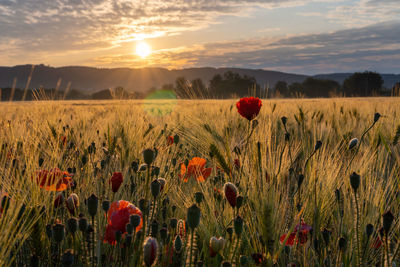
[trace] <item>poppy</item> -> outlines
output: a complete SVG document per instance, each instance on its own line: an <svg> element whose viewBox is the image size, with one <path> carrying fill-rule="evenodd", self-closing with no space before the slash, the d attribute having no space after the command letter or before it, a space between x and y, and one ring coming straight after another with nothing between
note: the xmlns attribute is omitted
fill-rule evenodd
<svg viewBox="0 0 400 267"><path fill-rule="evenodd" d="M73 185L72 174L69 173L56 168L53 169L49 171L47 170L41 170L36 172L36 181L40 187L41 188L46 190L47 191L63 191L69 187Z"/></svg>
<svg viewBox="0 0 400 267"><path fill-rule="evenodd" d="M172 136L167 136L167 145L170 146L174 144L174 137Z"/></svg>
<svg viewBox="0 0 400 267"><path fill-rule="evenodd" d="M184 183L188 181L188 178L192 177L196 179L196 180L200 182L204 182L210 175L212 170L212 168L205 168L206 162L206 160L202 158L198 157L195 157L189 161L187 166L186 167L184 163L181 164L181 169L180 178L184 179Z"/></svg>
<svg viewBox="0 0 400 267"><path fill-rule="evenodd" d="M119 189L120 187L123 182L123 176L121 172L114 172L112 176L109 181L112 187L112 190L115 194Z"/></svg>
<svg viewBox="0 0 400 267"><path fill-rule="evenodd" d="M251 97L244 97L246 98L241 98L236 104L236 106L240 115L248 120L252 120L258 115L261 108L262 104L261 100L259 98Z"/></svg>
<svg viewBox="0 0 400 267"><path fill-rule="evenodd" d="M312 227L308 225L303 221L300 224L296 225L296 226L293 232L291 233L286 241L286 246L293 246L295 242L295 239L297 244L300 243L300 245L302 245L306 243L308 234L312 229ZM284 242L287 235L288 234L285 234L280 237L280 242L282 243ZM296 237L298 233L298 237L296 241L296 238Z"/></svg>
<svg viewBox="0 0 400 267"><path fill-rule="evenodd" d="M122 200L118 200L120 201L113 202L110 207L108 211L108 223L105 234L104 238L104 242L107 242L111 244L116 244L115 236L115 232L119 230L122 234L126 233L126 226L129 222L130 218L130 215L137 214L141 217L140 223L138 227L136 227L136 232L140 230L143 224L142 217L142 213L139 208L138 208L128 201Z"/></svg>

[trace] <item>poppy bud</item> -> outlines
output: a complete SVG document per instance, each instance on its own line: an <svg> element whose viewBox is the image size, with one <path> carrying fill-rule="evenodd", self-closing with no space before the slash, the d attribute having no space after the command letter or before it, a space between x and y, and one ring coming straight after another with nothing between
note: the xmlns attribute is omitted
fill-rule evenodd
<svg viewBox="0 0 400 267"><path fill-rule="evenodd" d="M244 198L244 197L240 195L239 195L236 200L236 206L238 210L243 204Z"/></svg>
<svg viewBox="0 0 400 267"><path fill-rule="evenodd" d="M85 155L84 154L81 158L81 162L83 166L86 165L87 161L87 156Z"/></svg>
<svg viewBox="0 0 400 267"><path fill-rule="evenodd" d="M127 225L126 223L126 231L128 234L132 234L134 229L132 225L133 224L128 223Z"/></svg>
<svg viewBox="0 0 400 267"><path fill-rule="evenodd" d="M115 194L119 189L120 187L123 182L123 176L121 172L114 172L112 176L109 181L112 187L112 190Z"/></svg>
<svg viewBox="0 0 400 267"><path fill-rule="evenodd" d="M389 232L394 219L394 217L390 210L388 211L382 215L383 219L383 227L384 231L386 234L386 236Z"/></svg>
<svg viewBox="0 0 400 267"><path fill-rule="evenodd" d="M210 249L210 253L212 257L219 253L223 248L225 244L225 239L221 238L223 237L218 238L214 237L211 237L210 240L210 245L209 243Z"/></svg>
<svg viewBox="0 0 400 267"><path fill-rule="evenodd" d="M188 208L187 215L187 226L193 230L199 225L200 221L201 212L199 207L195 204L192 205L192 206Z"/></svg>
<svg viewBox="0 0 400 267"><path fill-rule="evenodd" d="M196 192L195 195L195 200L197 204L200 204L202 201L204 196L202 192Z"/></svg>
<svg viewBox="0 0 400 267"><path fill-rule="evenodd" d="M38 163L39 167L42 167L43 163L44 163L44 159L43 158L39 158Z"/></svg>
<svg viewBox="0 0 400 267"><path fill-rule="evenodd" d="M78 228L78 221L77 219L73 217L74 218L69 218L67 221L67 228L68 232L72 234L73 235L74 235Z"/></svg>
<svg viewBox="0 0 400 267"><path fill-rule="evenodd" d="M155 156L155 154L154 150L150 149L147 149L143 151L143 155L144 161L148 166L152 164L154 160Z"/></svg>
<svg viewBox="0 0 400 267"><path fill-rule="evenodd" d="M235 234L238 236L240 236L243 230L243 219L239 216L237 216L234 221L234 226Z"/></svg>
<svg viewBox="0 0 400 267"><path fill-rule="evenodd" d="M115 240L118 242L116 243L120 243L122 239L122 232L119 230L118 229L115 233Z"/></svg>
<svg viewBox="0 0 400 267"><path fill-rule="evenodd" d="M140 215L136 214L131 214L133 215L130 215L129 219L130 223L133 227L136 231L136 229L140 224L141 219Z"/></svg>
<svg viewBox="0 0 400 267"><path fill-rule="evenodd" d="M176 218L171 218L169 222L169 224L172 229L176 229L178 221Z"/></svg>
<svg viewBox="0 0 400 267"><path fill-rule="evenodd" d="M144 241L143 250L143 256L144 262L146 267L150 267L151 266L156 262L157 258L157 256L158 244L156 239L151 237L149 237Z"/></svg>
<svg viewBox="0 0 400 267"><path fill-rule="evenodd" d="M175 252L179 254L182 250L183 245L182 240L180 236L181 235L176 235L176 237L174 241L174 250L177 251Z"/></svg>
<svg viewBox="0 0 400 267"><path fill-rule="evenodd" d="M329 244L330 238L332 231L326 228L324 228L322 232L322 235L326 245L327 247Z"/></svg>
<svg viewBox="0 0 400 267"><path fill-rule="evenodd" d="M54 201L54 208L58 208L59 207L63 204L65 199L64 200L64 196L62 192L59 193L58 192Z"/></svg>
<svg viewBox="0 0 400 267"><path fill-rule="evenodd" d="M374 116L374 122L377 122L381 116L381 114L379 113L375 113Z"/></svg>
<svg viewBox="0 0 400 267"><path fill-rule="evenodd" d="M53 235L52 229L52 225L48 224L47 226L46 224L46 234L49 239L51 239Z"/></svg>
<svg viewBox="0 0 400 267"><path fill-rule="evenodd" d="M158 181L157 179L156 179L152 181L150 185L151 192L154 198L155 198L159 195L161 187L161 185Z"/></svg>
<svg viewBox="0 0 400 267"><path fill-rule="evenodd" d="M230 262L226 261L224 261L221 263L221 267L231 267L232 266Z"/></svg>
<svg viewBox="0 0 400 267"><path fill-rule="evenodd" d="M176 136L175 134L173 138L174 144L178 144L179 142L179 138L180 140L179 135L176 134Z"/></svg>
<svg viewBox="0 0 400 267"><path fill-rule="evenodd" d="M343 252L346 250L347 246L347 241L345 237L340 237L339 241L338 242L339 249Z"/></svg>
<svg viewBox="0 0 400 267"><path fill-rule="evenodd" d="M350 182L351 186L353 189L356 194L358 187L359 189L360 181L360 175L356 174L358 173L353 172L350 176Z"/></svg>
<svg viewBox="0 0 400 267"><path fill-rule="evenodd" d="M374 226L371 224L367 224L366 227L366 234L368 238L372 235L374 230Z"/></svg>
<svg viewBox="0 0 400 267"><path fill-rule="evenodd" d="M314 150L317 151L322 145L322 141L318 140L315 145Z"/></svg>
<svg viewBox="0 0 400 267"><path fill-rule="evenodd" d="M139 200L139 208L144 214L147 213L147 209L146 200L142 198L142 199Z"/></svg>
<svg viewBox="0 0 400 267"><path fill-rule="evenodd" d="M78 222L79 229L82 233L86 232L86 231L88 227L88 222L86 218L85 217L81 217Z"/></svg>
<svg viewBox="0 0 400 267"><path fill-rule="evenodd" d="M75 211L78 209L79 205L79 198L77 194L73 193L67 198L66 205L66 206L69 212L73 215L75 215Z"/></svg>
<svg viewBox="0 0 400 267"><path fill-rule="evenodd" d="M160 229L160 235L161 239L165 242L165 239L166 241L168 235L168 231L166 227L164 227Z"/></svg>
<svg viewBox="0 0 400 267"><path fill-rule="evenodd" d="M151 226L151 235L152 237L157 238L158 230L159 226L159 222L158 224L157 220L153 220L151 223L150 228Z"/></svg>
<svg viewBox="0 0 400 267"><path fill-rule="evenodd" d="M300 188L304 180L304 175L303 174L299 174L297 179L298 181L297 180L298 184L298 188Z"/></svg>
<svg viewBox="0 0 400 267"><path fill-rule="evenodd" d="M350 150L356 146L357 146L358 142L358 139L356 138L354 138L350 140L349 143L348 149Z"/></svg>
<svg viewBox="0 0 400 267"><path fill-rule="evenodd" d="M60 223L56 223L53 227L52 231L53 233L53 237L56 243L61 243L65 236L65 227L64 225Z"/></svg>
<svg viewBox="0 0 400 267"><path fill-rule="evenodd" d="M108 200L104 200L102 203L102 209L107 213L110 207L110 201Z"/></svg>
<svg viewBox="0 0 400 267"><path fill-rule="evenodd" d="M96 215L98 207L98 199L96 195L95 194L91 194L89 198L87 200L88 212L91 217L94 217Z"/></svg>
<svg viewBox="0 0 400 267"><path fill-rule="evenodd" d="M287 122L287 117L283 116L282 115L281 120L282 123L285 127Z"/></svg>
<svg viewBox="0 0 400 267"><path fill-rule="evenodd" d="M227 200L233 209L236 206L237 198L238 191L236 187L233 183L227 182L224 186L224 190L225 196Z"/></svg>
<svg viewBox="0 0 400 267"><path fill-rule="evenodd" d="M61 257L61 259L62 267L72 267L74 264L74 254L72 250L70 249L69 249L65 251Z"/></svg>

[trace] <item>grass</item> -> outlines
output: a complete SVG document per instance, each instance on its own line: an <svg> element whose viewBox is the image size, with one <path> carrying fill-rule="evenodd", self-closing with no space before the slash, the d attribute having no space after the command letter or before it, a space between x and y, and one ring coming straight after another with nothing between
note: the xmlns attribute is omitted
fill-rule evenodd
<svg viewBox="0 0 400 267"><path fill-rule="evenodd" d="M74 266L139 266L143 262L151 264L151 243L143 246L147 236L151 235L157 239L157 261L153 266L196 266L201 263L205 266L254 266L256 262L263 266L295 264L301 266L338 266L387 265L392 262L399 262L399 193L400 149L398 142L400 101L396 98L356 98L352 99L265 100L253 131L251 125L237 113L234 100L122 101L97 101L6 103L0 104L0 142L2 146L0 156L1 192L10 196L2 198L2 215L0 221L0 264L14 266L24 263L40 266L68 266L72 255ZM131 235L127 244L125 233L117 245L111 245L103 242L107 221L102 205L105 200L112 202L124 199L143 209L147 230ZM76 169L73 178L77 185L62 192L66 200L71 193L76 193L81 201L75 215L70 214L64 205L54 209L54 200L58 195L43 189L32 179L40 169L51 169L56 167L64 171ZM190 177L186 184L180 177L181 165L194 157L204 158L213 172L204 183ZM65 236L59 244L46 233L46 226L50 229L57 223L65 225L71 217L87 219L93 231L65 232ZM195 203L201 209L200 224L194 229L185 228L182 220L177 228L170 219L187 220L188 208ZM225 199L223 187L226 182L233 182L244 202L239 209L231 207ZM135 171L131 162L144 163L142 152L149 148L158 150L150 171ZM382 224L382 215L389 210L395 215L388 234L378 234ZM93 193L99 198L98 211L92 221L85 200ZM166 184L158 196L153 198L150 189L150 182L159 177L165 178ZM117 193L111 191L109 180L114 172L122 172L124 180ZM209 245L212 236L224 238L224 247L211 257ZM355 195L350 184L350 175L353 171L360 175L360 185ZM373 124L376 111L383 115L361 140L361 135ZM291 232L302 241L286 247ZM301 221L312 227L312 231L296 231ZM179 136L179 142L168 146L167 136ZM359 138L358 146L349 151L348 146L352 138ZM285 140L285 129L281 119L287 117L286 127L289 138ZM372 235L366 234L366 224L373 224ZM203 200L196 203L195 192L202 192ZM322 146L315 151L316 142L321 140ZM304 180L299 184L299 174L304 175ZM166 237L159 233L161 229L166 230ZM236 158L241 167L234 167ZM238 215L243 221L240 235L240 221ZM91 151L90 147L93 142L96 149ZM280 239L286 233L286 241ZM65 135L66 143L61 142Z"/></svg>

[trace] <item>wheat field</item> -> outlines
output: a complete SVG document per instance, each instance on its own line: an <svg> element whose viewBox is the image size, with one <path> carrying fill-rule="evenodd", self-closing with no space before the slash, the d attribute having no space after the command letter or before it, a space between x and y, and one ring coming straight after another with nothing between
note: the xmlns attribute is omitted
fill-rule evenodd
<svg viewBox="0 0 400 267"><path fill-rule="evenodd" d="M387 266L400 263L399 214L400 143L400 102L398 98L338 98L334 99L316 99L262 100L261 112L252 123L240 116L235 105L238 100L48 101L0 103L0 171L1 177L0 266L274 266ZM110 222L109 205L124 199L141 211L140 226L116 231L112 236L115 242L106 242L106 230ZM56 169L65 172L66 188L55 191L40 183L39 171ZM111 179L117 171L123 175L122 183L115 191ZM189 175L193 158L200 158L206 162Z"/></svg>

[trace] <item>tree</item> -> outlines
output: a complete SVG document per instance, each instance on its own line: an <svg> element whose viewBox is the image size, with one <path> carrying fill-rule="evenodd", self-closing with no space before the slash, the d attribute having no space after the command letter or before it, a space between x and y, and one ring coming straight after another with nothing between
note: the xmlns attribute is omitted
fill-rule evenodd
<svg viewBox="0 0 400 267"><path fill-rule="evenodd" d="M256 82L255 77L250 77L246 75L242 76L239 74L231 71L227 71L222 77L219 73L213 77L210 82L210 91L215 97L219 97L223 98L230 97L233 95L240 97L248 95L251 90L255 88L255 94L260 96L260 86Z"/></svg>
<svg viewBox="0 0 400 267"><path fill-rule="evenodd" d="M275 92L279 92L279 94L284 95L282 96L286 97L290 96L290 93L286 82L284 81L278 81L275 85Z"/></svg>
<svg viewBox="0 0 400 267"><path fill-rule="evenodd" d="M340 88L340 87L339 83L333 80L325 79L317 79L310 77L309 76L302 84L303 89L303 93L308 97L328 97L337 93Z"/></svg>
<svg viewBox="0 0 400 267"><path fill-rule="evenodd" d="M381 91L383 83L383 79L382 79L381 75L375 72L366 71L362 73L357 72L352 75L345 80L343 84L343 89L345 94L349 96L370 96Z"/></svg>

